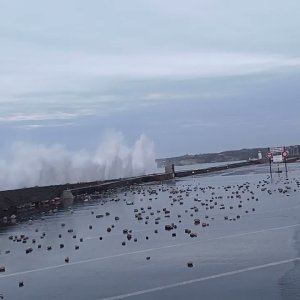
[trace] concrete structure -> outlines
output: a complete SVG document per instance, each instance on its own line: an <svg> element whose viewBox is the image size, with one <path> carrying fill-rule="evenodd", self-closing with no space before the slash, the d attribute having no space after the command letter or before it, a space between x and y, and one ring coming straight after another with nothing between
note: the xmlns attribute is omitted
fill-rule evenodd
<svg viewBox="0 0 300 300"><path fill-rule="evenodd" d="M69 190L64 190L61 196L60 195L60 200L63 206L65 207L69 207L73 204L74 198L74 197L71 191Z"/></svg>
<svg viewBox="0 0 300 300"><path fill-rule="evenodd" d="M175 178L175 168L174 164L169 165L165 166L165 173L167 174L169 174L173 177L171 178Z"/></svg>
<svg viewBox="0 0 300 300"><path fill-rule="evenodd" d="M0 192L0 215L8 215L17 214L20 209L29 208L29 209L42 207L45 206L56 206L60 204L64 204L69 207L72 203L73 197L82 194L91 194L97 192L101 193L101 192L116 188L129 186L135 184L141 184L155 182L160 182L177 178L201 174L205 174L230 169L262 163L257 160L255 161L248 161L240 163L235 163L221 166L202 169L198 169L175 172L174 167L171 168L172 172L158 174L154 174L130 178L100 182L83 183L60 185L40 187L24 188L23 189L4 191Z"/></svg>

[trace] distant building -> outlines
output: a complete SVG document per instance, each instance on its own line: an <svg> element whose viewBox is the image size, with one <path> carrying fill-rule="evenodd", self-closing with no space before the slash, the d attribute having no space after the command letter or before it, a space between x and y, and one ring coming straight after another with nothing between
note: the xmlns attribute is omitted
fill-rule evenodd
<svg viewBox="0 0 300 300"><path fill-rule="evenodd" d="M300 154L300 145L295 145L291 146L285 148L288 150L290 156L299 156Z"/></svg>

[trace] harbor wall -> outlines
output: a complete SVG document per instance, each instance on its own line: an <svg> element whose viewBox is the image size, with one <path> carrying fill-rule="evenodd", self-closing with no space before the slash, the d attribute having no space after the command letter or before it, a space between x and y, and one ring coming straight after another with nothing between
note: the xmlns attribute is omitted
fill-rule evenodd
<svg viewBox="0 0 300 300"><path fill-rule="evenodd" d="M82 194L90 194L96 192L102 192L111 189L129 186L135 184L141 184L155 182L161 182L172 179L202 174L206 174L225 170L253 165L262 163L262 161L247 161L243 162L230 164L202 169L197 169L184 171L180 171L173 173L167 173L153 174L142 176L122 179L112 180L102 182L98 181L86 183L81 183L58 185L38 187L25 188L13 190L1 191L0 194L0 215L4 212L11 213L15 213L20 207L24 206L37 207L50 204L48 202L59 204L59 199L64 190L70 190L74 196Z"/></svg>

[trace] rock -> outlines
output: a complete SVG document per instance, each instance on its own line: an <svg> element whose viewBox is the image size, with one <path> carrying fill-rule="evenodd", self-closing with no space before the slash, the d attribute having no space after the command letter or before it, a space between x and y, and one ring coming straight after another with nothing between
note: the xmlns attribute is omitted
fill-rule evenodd
<svg viewBox="0 0 300 300"><path fill-rule="evenodd" d="M28 248L27 250L26 248L26 254L28 254L32 252L34 250L32 248Z"/></svg>
<svg viewBox="0 0 300 300"><path fill-rule="evenodd" d="M169 231L173 229L173 226L171 225L165 225L165 230Z"/></svg>
<svg viewBox="0 0 300 300"><path fill-rule="evenodd" d="M194 223L195 225L199 225L200 223L200 219L194 219Z"/></svg>

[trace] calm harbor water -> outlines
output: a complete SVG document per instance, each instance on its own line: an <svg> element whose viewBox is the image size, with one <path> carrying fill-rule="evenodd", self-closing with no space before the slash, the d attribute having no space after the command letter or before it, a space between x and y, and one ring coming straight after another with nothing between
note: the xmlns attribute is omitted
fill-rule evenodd
<svg viewBox="0 0 300 300"><path fill-rule="evenodd" d="M288 179L284 173L274 174L272 182L268 175L268 166L256 166L222 172L214 175L184 178L166 183L138 186L103 196L99 199L89 199L77 202L69 209L59 208L57 212L47 212L31 216L31 222L27 219L0 229L0 266L5 266L5 272L0 273L0 291L5 299L204 299L300 299L300 194L299 190L300 164L289 164ZM192 237L186 232L186 228L198 236ZM13 241L22 235L29 238ZM171 225L171 230L165 230L165 225ZM195 219L199 219L201 224L195 225ZM187 267L188 262L192 262L193 267ZM30 247L32 252L25 254ZM67 256L70 262L64 262ZM19 287L21 281L25 286Z"/></svg>

